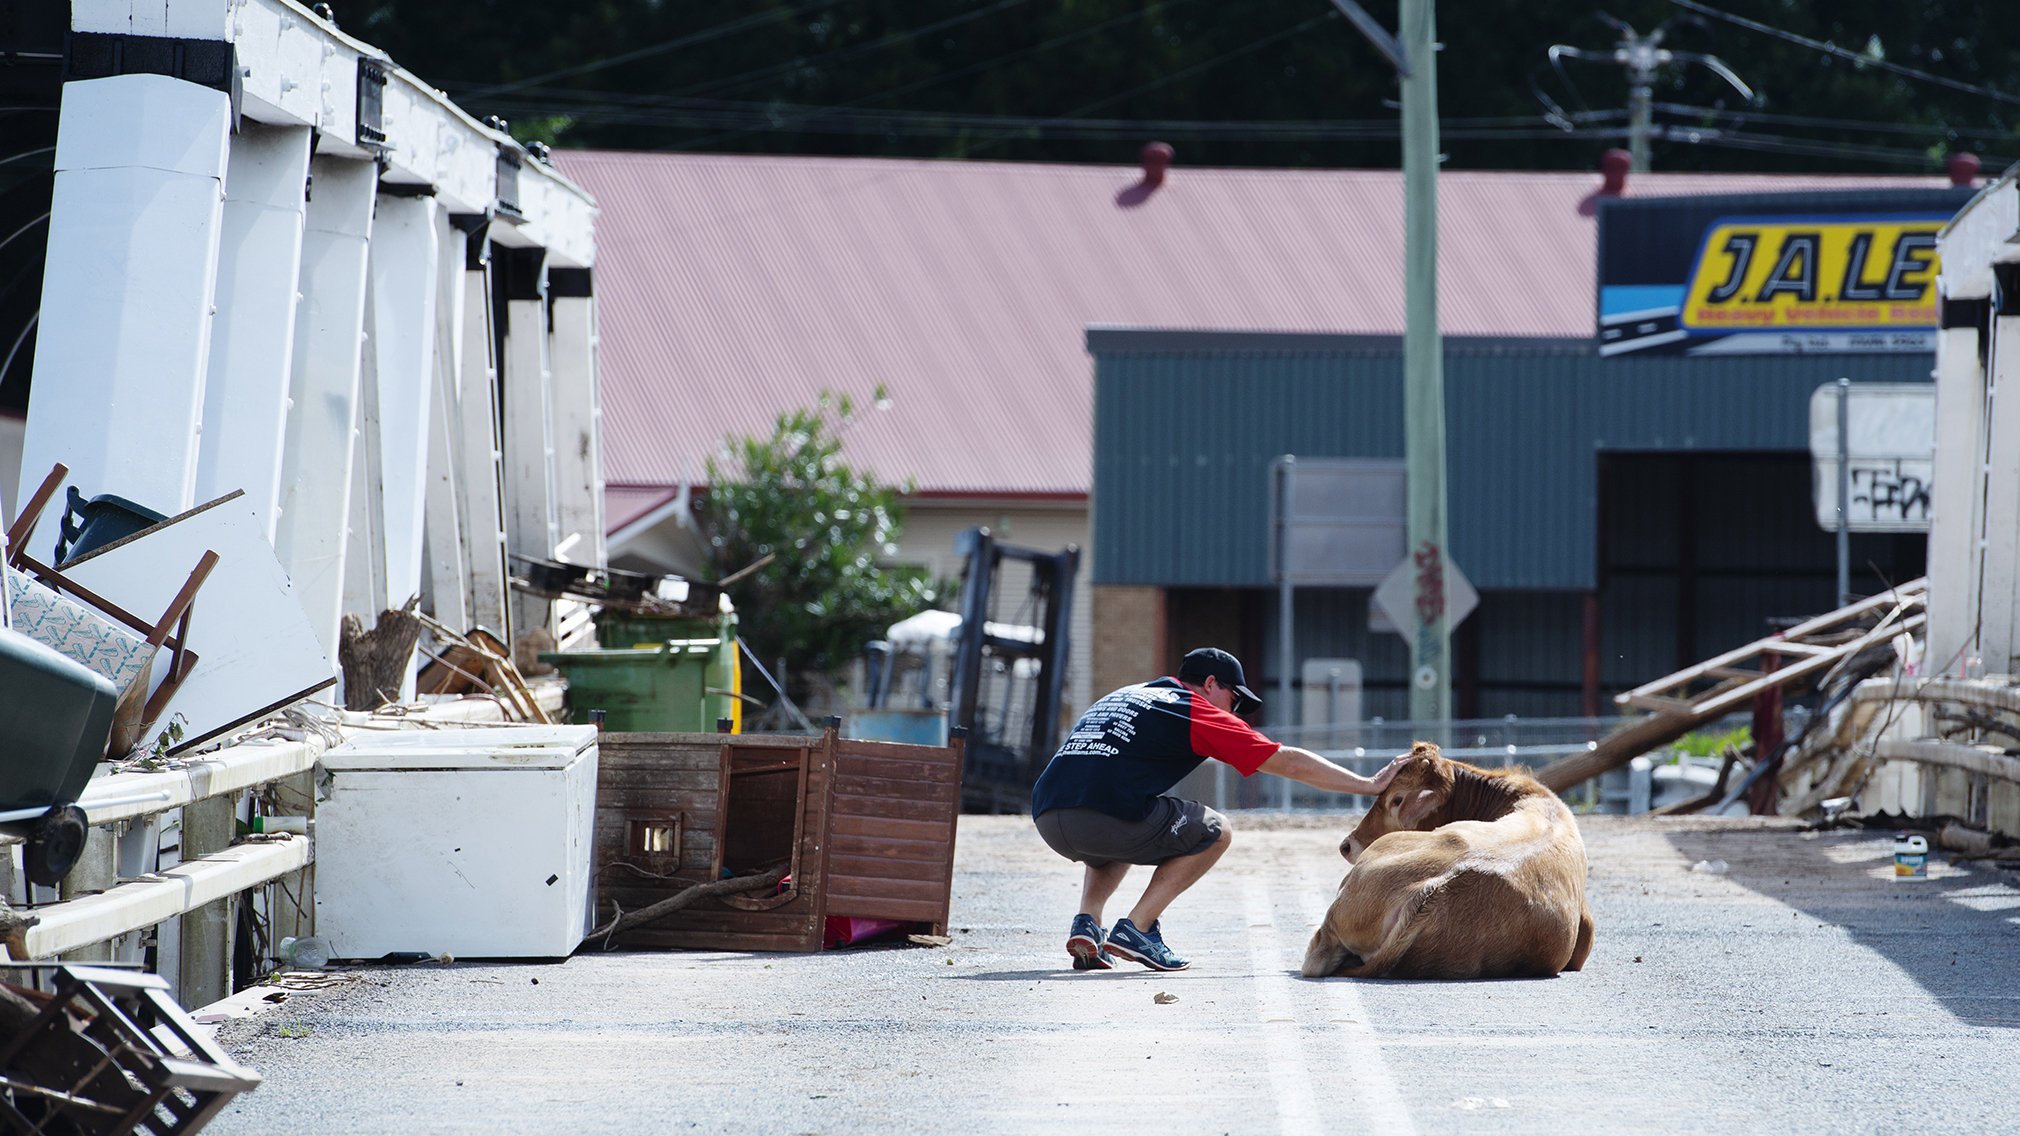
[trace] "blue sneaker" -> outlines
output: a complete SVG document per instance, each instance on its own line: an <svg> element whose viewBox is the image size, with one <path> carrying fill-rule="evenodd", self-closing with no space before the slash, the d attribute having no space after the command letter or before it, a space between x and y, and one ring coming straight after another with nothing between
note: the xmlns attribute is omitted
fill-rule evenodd
<svg viewBox="0 0 2020 1136"><path fill-rule="evenodd" d="M1090 915L1079 914L1074 917L1066 948L1073 957L1073 970L1106 970L1114 968L1103 946L1104 935L1100 927Z"/></svg>
<svg viewBox="0 0 2020 1136"><path fill-rule="evenodd" d="M1119 920L1108 936L1106 947L1109 953L1141 964L1151 969L1161 971L1178 971L1190 968L1190 962L1172 953L1161 938L1160 922L1155 922L1147 932L1139 930L1127 917Z"/></svg>

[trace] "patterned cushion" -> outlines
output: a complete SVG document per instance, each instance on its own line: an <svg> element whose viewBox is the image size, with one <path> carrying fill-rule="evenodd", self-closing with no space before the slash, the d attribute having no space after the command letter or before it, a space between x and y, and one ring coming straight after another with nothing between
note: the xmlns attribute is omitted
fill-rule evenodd
<svg viewBox="0 0 2020 1136"><path fill-rule="evenodd" d="M61 595L25 574L5 567L7 596L11 609L12 628L110 679L117 690L125 691L147 667L155 652L143 637L71 597Z"/></svg>

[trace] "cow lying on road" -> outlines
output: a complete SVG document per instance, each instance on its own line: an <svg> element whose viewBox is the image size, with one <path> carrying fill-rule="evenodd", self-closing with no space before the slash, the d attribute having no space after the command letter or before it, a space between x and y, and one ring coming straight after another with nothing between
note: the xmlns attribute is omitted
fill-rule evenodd
<svg viewBox="0 0 2020 1136"><path fill-rule="evenodd" d="M1341 847L1351 866L1324 921L1311 940L1301 972L1307 977L1480 978L1550 975L1582 967L1592 947L1594 924L1584 896L1586 857L1573 816L1561 800L1526 774L1511 770L1485 771L1444 758L1431 743L1417 742L1407 764Z"/></svg>

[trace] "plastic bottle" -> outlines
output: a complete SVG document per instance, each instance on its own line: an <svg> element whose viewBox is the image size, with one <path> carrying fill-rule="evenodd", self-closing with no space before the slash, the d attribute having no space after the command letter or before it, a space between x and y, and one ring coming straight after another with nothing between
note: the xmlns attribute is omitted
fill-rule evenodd
<svg viewBox="0 0 2020 1136"><path fill-rule="evenodd" d="M331 946L327 939L312 937L284 937L279 944L279 957L294 967L302 969L323 969L330 961Z"/></svg>
<svg viewBox="0 0 2020 1136"><path fill-rule="evenodd" d="M1895 879L1900 880L1927 879L1928 844L1925 836L1906 832L1896 834L1894 846Z"/></svg>

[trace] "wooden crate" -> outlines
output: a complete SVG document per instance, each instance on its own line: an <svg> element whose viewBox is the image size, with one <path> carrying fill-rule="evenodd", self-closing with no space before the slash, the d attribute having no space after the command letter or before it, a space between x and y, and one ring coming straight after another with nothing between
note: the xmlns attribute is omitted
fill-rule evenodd
<svg viewBox="0 0 2020 1136"><path fill-rule="evenodd" d="M728 870L742 875L787 866L792 881L779 895L708 898L615 940L625 946L788 951L819 951L827 916L881 917L923 923L944 934L950 891L963 742L936 747L844 740L832 726L820 736L604 733L601 740L596 832L597 920L649 905Z"/></svg>

